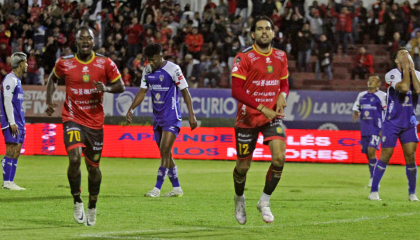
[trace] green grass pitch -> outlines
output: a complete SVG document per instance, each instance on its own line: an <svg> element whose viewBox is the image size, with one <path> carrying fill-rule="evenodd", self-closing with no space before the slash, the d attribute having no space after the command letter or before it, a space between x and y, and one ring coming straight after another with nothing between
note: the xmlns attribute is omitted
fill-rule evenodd
<svg viewBox="0 0 420 240"><path fill-rule="evenodd" d="M67 157L33 156L22 156L19 161L16 179L17 184L28 189L24 191L0 190L0 239L14 240L27 239L217 239L420 239L420 203L407 202L407 182L404 166L389 166L381 183L380 196L384 201L376 202L366 200L370 190L365 187L369 179L367 165L286 163L281 181L271 198L271 208L276 220L271 224L266 224L257 210L256 205L264 187L265 175L270 163L266 162L254 162L248 175L245 194L246 198L248 221L243 227L236 222L234 214L232 171L235 163L231 161L205 161L177 160L180 182L185 194L182 198L144 198L143 194L153 188L159 163L157 159L127 159L103 158L101 165L103 176L100 196L97 207L98 211L96 227L87 227L77 224L73 219L73 205L66 174L68 162ZM86 168L82 164L82 195L86 207L88 197ZM167 193L172 187L167 177L161 193Z"/></svg>

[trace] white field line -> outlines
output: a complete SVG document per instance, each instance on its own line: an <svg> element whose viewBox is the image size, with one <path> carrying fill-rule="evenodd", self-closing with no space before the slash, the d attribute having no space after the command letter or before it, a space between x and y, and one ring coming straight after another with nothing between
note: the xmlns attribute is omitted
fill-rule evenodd
<svg viewBox="0 0 420 240"><path fill-rule="evenodd" d="M113 239L164 239L166 238L150 237L143 237L137 236L138 237L117 236L114 235L123 235L140 233L155 232L166 232L164 233L182 231L205 230L214 230L216 227L192 227L190 228L163 229L151 229L145 230L127 231L111 232L107 232L91 234L82 234L77 236L80 237L104 238ZM257 226L234 226L230 228L233 228L245 229L250 228L260 228L283 227L288 227L309 226L324 225L341 223L356 222L372 220L379 219L385 219L391 217L396 217L409 216L419 214L417 211L412 213L405 213L392 215L388 215L373 217L366 217L362 216L361 218L336 220L321 222L317 222L297 224L282 224L278 225L276 224Z"/></svg>

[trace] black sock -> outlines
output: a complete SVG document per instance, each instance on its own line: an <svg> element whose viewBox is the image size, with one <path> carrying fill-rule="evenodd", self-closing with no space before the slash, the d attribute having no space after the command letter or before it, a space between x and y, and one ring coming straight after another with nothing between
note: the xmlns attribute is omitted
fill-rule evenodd
<svg viewBox="0 0 420 240"><path fill-rule="evenodd" d="M97 196L98 196L100 191L101 179L98 180L100 181L94 182L89 178L88 179L88 188L90 197L89 198L89 203L88 208L96 208ZM92 196L94 197L91 197Z"/></svg>
<svg viewBox="0 0 420 240"><path fill-rule="evenodd" d="M81 184L81 174L80 174L75 178L71 178L68 176L69 183L70 185L71 193L74 199L74 203L78 202L79 203L83 202L80 196L81 190L80 188Z"/></svg>
<svg viewBox="0 0 420 240"><path fill-rule="evenodd" d="M246 174L241 174L236 170L236 166L233 172L234 186L236 195L238 196L242 196L244 194L244 190L246 179Z"/></svg>
<svg viewBox="0 0 420 240"><path fill-rule="evenodd" d="M272 164L271 165L266 176L266 181L265 185L264 190L263 192L268 195L271 195L272 193L275 189L277 185L280 180L282 174L283 166L279 167L277 167Z"/></svg>

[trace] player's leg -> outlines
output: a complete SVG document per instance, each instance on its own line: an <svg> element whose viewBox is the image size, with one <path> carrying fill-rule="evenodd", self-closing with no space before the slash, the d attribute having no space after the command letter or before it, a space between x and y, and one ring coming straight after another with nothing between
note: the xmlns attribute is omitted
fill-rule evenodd
<svg viewBox="0 0 420 240"><path fill-rule="evenodd" d="M274 221L274 217L271 211L269 202L271 194L275 189L281 177L285 161L286 145L285 141L286 137L282 123L281 119L274 119L269 123L264 126L262 132L264 136L264 144L268 144L269 146L272 157L272 163L266 175L266 180L264 189L261 197L257 205L257 209L262 213L262 217L265 222L270 223Z"/></svg>
<svg viewBox="0 0 420 240"><path fill-rule="evenodd" d="M82 147L86 147L83 143L84 139L84 134L79 124L72 122L63 122L64 138L65 146L68 154L69 162L67 173L71 193L73 197L74 203L74 218L77 223L84 223L86 217L84 211L84 207L83 202L80 195L81 193L81 172L80 168L81 162Z"/></svg>
<svg viewBox="0 0 420 240"><path fill-rule="evenodd" d="M19 129L19 134L12 134L10 127L2 130L6 145L6 156L2 159L3 175L4 182L2 188L10 190L26 190L14 184L14 176L16 171L17 157L15 160L15 157L20 155L20 151L25 134L24 129Z"/></svg>
<svg viewBox="0 0 420 240"><path fill-rule="evenodd" d="M406 173L408 181L409 196L408 199L410 201L419 201L415 194L416 188L417 172L417 168L415 160L415 153L417 148L417 144L419 140L417 134L417 130L415 126L403 132L400 137L400 141L402 145L405 160L406 164ZM416 121L414 118L414 122Z"/></svg>
<svg viewBox="0 0 420 240"><path fill-rule="evenodd" d="M370 174L370 179L368 187L371 187L372 185L373 177L372 179L373 173L373 171L376 164L377 163L376 152L379 148L380 137L376 135L371 135L373 136L366 137L364 138L368 141L366 145L366 155L368 159L368 163Z"/></svg>
<svg viewBox="0 0 420 240"><path fill-rule="evenodd" d="M158 170L156 183L154 188L143 196L148 197L159 197L160 195L160 191L164 181L167 175L168 170L164 166L164 161L161 157L161 163ZM160 151L160 143L163 137L163 131L162 127L156 125L155 124L153 128L154 132L154 137Z"/></svg>
<svg viewBox="0 0 420 240"><path fill-rule="evenodd" d="M17 144L15 143L6 143L6 152L5 156L2 160L3 176L3 182L4 180L2 187L4 189L11 190L10 180L10 176L13 163L13 157L17 147ZM8 129L6 129L2 131L8 131Z"/></svg>
<svg viewBox="0 0 420 240"><path fill-rule="evenodd" d="M20 128L19 130L18 139L18 144L17 144L13 158L12 166L10 174L10 181L14 188L18 190L27 190L24 188L20 187L16 184L15 184L14 180L17 169L17 165L18 159L20 155L23 142L24 142L25 136L25 130L24 128Z"/></svg>
<svg viewBox="0 0 420 240"><path fill-rule="evenodd" d="M257 129L247 129L235 127L236 148L237 154L236 165L233 172L233 176L235 193L234 199L235 205L235 216L239 224L245 224L247 220L245 205L245 198L244 191L246 180L246 175L251 165L252 159L252 155L255 148L259 133Z"/></svg>
<svg viewBox="0 0 420 240"><path fill-rule="evenodd" d="M84 151L85 161L88 173L88 180L89 202L86 217L86 226L92 226L96 224L96 212L97 208L96 206L100 189L101 184L102 176L99 166L103 147L103 129L93 129L83 126L82 127L85 137L85 141L86 147Z"/></svg>
<svg viewBox="0 0 420 240"><path fill-rule="evenodd" d="M179 183L177 172L177 169L172 157L172 148L176 138L176 134L180 131L178 130L173 131L172 128L168 128L164 127L162 134L162 138L160 142L159 147L162 163L161 167L166 169L166 173L167 172L173 186L173 190L162 196L165 197L180 197L184 194Z"/></svg>

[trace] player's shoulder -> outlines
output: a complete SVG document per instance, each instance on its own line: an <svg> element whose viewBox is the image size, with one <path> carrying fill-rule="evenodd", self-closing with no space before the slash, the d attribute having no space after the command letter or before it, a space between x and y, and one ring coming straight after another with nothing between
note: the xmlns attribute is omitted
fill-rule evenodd
<svg viewBox="0 0 420 240"><path fill-rule="evenodd" d="M387 94L384 92L380 90L379 90L373 94L375 94L375 95L381 98L382 97L386 96Z"/></svg>
<svg viewBox="0 0 420 240"><path fill-rule="evenodd" d="M395 68L391 70L385 74L385 81L387 82L394 81L398 81L402 79L402 75L398 68Z"/></svg>
<svg viewBox="0 0 420 240"><path fill-rule="evenodd" d="M99 58L103 58L108 59L108 57L106 56L95 52L95 57Z"/></svg>
<svg viewBox="0 0 420 240"><path fill-rule="evenodd" d="M75 55L73 54L68 54L70 55L65 55L60 57L59 60L66 60L75 59Z"/></svg>
<svg viewBox="0 0 420 240"><path fill-rule="evenodd" d="M246 48L240 53L246 54L252 52L254 50L252 46L250 46Z"/></svg>
<svg viewBox="0 0 420 240"><path fill-rule="evenodd" d="M7 74L3 80L3 82L8 82L12 81L17 82L18 78L17 77L13 72L9 72L11 73Z"/></svg>
<svg viewBox="0 0 420 240"><path fill-rule="evenodd" d="M164 67L163 66L163 70L165 70L168 74L172 76L174 75L181 76L182 74L180 66L170 61L166 61L166 63Z"/></svg>
<svg viewBox="0 0 420 240"><path fill-rule="evenodd" d="M367 94L369 92L367 91L363 91L358 94L358 98L360 98Z"/></svg>
<svg viewBox="0 0 420 240"><path fill-rule="evenodd" d="M273 47L272 49L272 53L270 54L273 54L276 58L276 56L279 57L286 57L286 53L283 51L279 49Z"/></svg>

